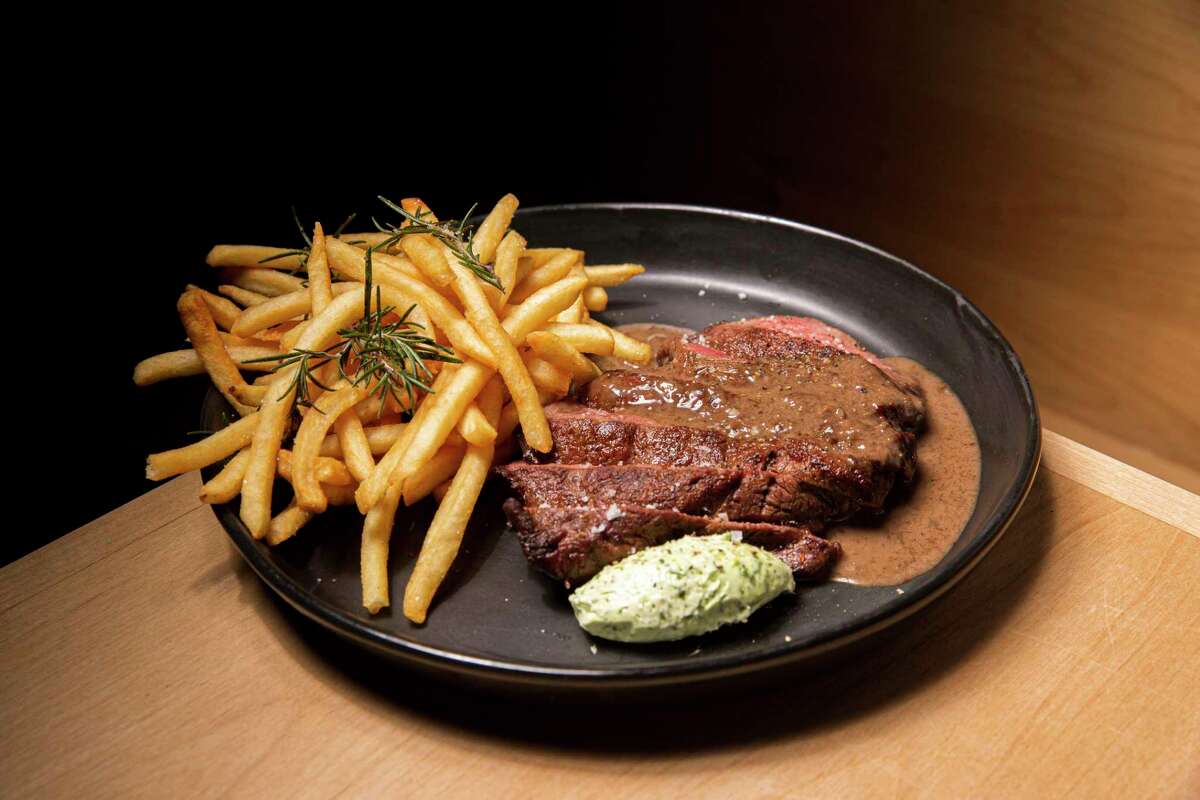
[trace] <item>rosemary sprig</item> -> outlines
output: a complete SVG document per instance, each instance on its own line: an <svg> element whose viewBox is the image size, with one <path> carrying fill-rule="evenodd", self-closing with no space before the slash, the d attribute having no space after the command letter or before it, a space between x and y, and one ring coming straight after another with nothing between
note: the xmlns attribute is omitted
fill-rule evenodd
<svg viewBox="0 0 1200 800"><path fill-rule="evenodd" d="M374 248L367 250L365 269L364 316L355 326L337 332L342 340L323 351L295 349L287 353L253 360L245 363L278 361L271 372L293 365L299 366L287 391L296 390L296 404L313 407L309 382L329 391L315 376L315 371L331 360L336 360L339 374L353 385L367 384L382 400L391 394L399 401L407 400L409 409L415 405L417 390L431 392L430 380L434 375L425 362L461 363L452 350L423 333L423 326L408 319L416 305L411 306L394 321L385 320L395 309L382 303L381 290L375 286L376 311L371 311L372 272L371 257Z"/></svg>
<svg viewBox="0 0 1200 800"><path fill-rule="evenodd" d="M474 204L461 220L433 221L431 212L419 210L414 214L384 197L379 196L379 200L390 209L400 215L406 223L398 227L393 225L383 225L373 218L373 222L378 230L392 235L380 247L389 247L406 235L417 234L429 234L443 244L452 252L459 264L473 273L480 280L498 289L504 288L493 270L480 262L473 252L472 243L473 229L465 223L475 209Z"/></svg>

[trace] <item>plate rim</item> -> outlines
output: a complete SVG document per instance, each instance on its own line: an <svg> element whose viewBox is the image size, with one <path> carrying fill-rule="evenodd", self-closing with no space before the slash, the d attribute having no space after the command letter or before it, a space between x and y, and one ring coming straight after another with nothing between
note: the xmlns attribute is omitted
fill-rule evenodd
<svg viewBox="0 0 1200 800"><path fill-rule="evenodd" d="M960 307L969 310L984 334L998 347L1018 380L1029 428L1023 441L1024 455L1018 469L1019 480L1002 496L993 530L960 556L960 562L946 578L884 604L870 621L815 642L777 644L756 655L732 654L701 661L648 666L590 668L528 664L473 655L431 646L382 630L315 596L276 566L242 524L232 503L214 506L214 512L243 559L266 585L306 618L369 649L433 672L449 672L494 684L579 689L613 689L702 682L762 671L814 658L866 638L913 615L950 590L975 568L1006 532L1032 488L1040 463L1042 444L1040 413L1029 377L1017 353L998 327L971 301L951 285L902 258L851 237L800 222L763 214L708 206L670 203L613 202L542 205L518 210L517 216L580 211L667 211L714 216L782 226L842 242L869 251L914 272L952 296ZM221 403L221 396L210 387L200 413L205 416L211 403Z"/></svg>

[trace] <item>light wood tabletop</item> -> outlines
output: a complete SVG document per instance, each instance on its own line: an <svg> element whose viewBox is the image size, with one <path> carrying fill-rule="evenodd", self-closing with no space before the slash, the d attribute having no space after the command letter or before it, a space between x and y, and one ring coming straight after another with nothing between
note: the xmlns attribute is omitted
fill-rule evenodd
<svg viewBox="0 0 1200 800"><path fill-rule="evenodd" d="M364 658L284 607L237 556L211 510L197 502L198 476L182 476L0 571L0 705L5 739L0 755L0 794L7 796L128 796L615 797L1108 796L1197 797L1200 786L1200 498L1047 432L1042 468L1022 511L989 556L947 596L890 631L871 649L845 663L754 695L689 700L685 705L537 706L435 686L419 675Z"/></svg>

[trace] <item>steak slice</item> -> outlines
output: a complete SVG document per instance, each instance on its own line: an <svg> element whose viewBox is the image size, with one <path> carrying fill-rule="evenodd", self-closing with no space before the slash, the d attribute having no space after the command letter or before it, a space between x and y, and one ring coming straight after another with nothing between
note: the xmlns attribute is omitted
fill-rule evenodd
<svg viewBox="0 0 1200 800"><path fill-rule="evenodd" d="M731 531L741 531L746 541L774 552L802 579L814 579L823 575L840 551L839 545L816 536L808 529L760 523L734 522L633 505L612 504L607 508L568 506L527 506L511 497L503 506L511 526L515 529L527 559L542 570L569 583L579 583L587 580L606 565L618 561L635 552L685 535L707 535Z"/></svg>
<svg viewBox="0 0 1200 800"><path fill-rule="evenodd" d="M664 467L635 464L614 466L515 463L497 469L525 504L536 507L588 506L606 508L613 503L624 503L654 509L666 509L692 515L717 517L734 521L764 522L788 525L822 525L824 521L843 513L844 500L835 494L806 482L797 474L752 470L694 467Z"/></svg>
<svg viewBox="0 0 1200 800"><path fill-rule="evenodd" d="M634 414L617 414L567 403L555 403L545 409L555 445L548 455L526 450L526 459L564 464L613 465L634 464L677 467L713 467L786 473L826 493L830 499L831 518L847 517L859 509L879 510L898 475L910 477L914 464L912 456L913 434L894 430L895 446L886 459L868 459L810 439L789 438L777 440L731 439L720 431L680 425L663 425Z"/></svg>

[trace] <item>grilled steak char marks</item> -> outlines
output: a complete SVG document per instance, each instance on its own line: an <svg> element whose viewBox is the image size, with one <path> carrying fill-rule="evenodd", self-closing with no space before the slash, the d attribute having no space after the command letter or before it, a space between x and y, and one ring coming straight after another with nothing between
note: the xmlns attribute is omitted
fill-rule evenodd
<svg viewBox="0 0 1200 800"><path fill-rule="evenodd" d="M526 451L526 462L498 468L517 494L504 507L530 561L557 578L577 582L637 550L680 536L741 530L746 540L775 551L803 578L819 578L837 556L840 547L815 535L827 525L863 512L879 512L895 481L911 479L915 464L915 436L923 421L924 403L919 391L907 378L860 347L851 337L816 320L793 317L769 317L711 326L700 333L684 335L658 348L655 365L608 371L580 390L578 402L555 403L545 409L556 446L549 455Z"/></svg>

